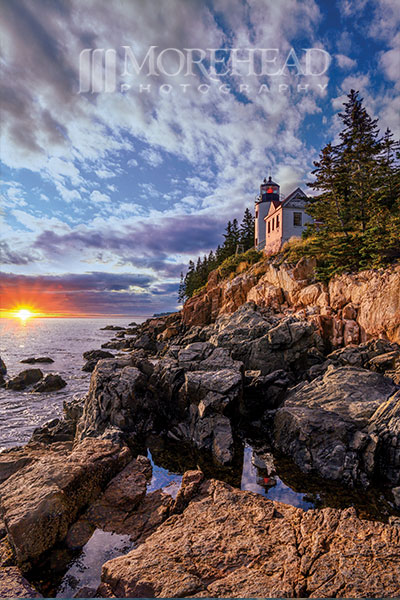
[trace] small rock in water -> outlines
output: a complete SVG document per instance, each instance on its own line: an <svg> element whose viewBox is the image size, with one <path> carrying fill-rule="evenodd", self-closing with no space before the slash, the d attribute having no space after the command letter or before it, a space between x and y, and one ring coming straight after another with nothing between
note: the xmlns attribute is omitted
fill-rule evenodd
<svg viewBox="0 0 400 600"><path fill-rule="evenodd" d="M83 371L89 372L93 371L98 361L105 358L114 358L114 355L111 353L100 349L98 350L91 350L83 353L83 358L87 361L82 368Z"/></svg>
<svg viewBox="0 0 400 600"><path fill-rule="evenodd" d="M102 330L117 331L121 331L125 328L118 326L112 325L108 325L99 329Z"/></svg>
<svg viewBox="0 0 400 600"><path fill-rule="evenodd" d="M22 363L30 364L41 363L53 363L54 361L52 358L48 357L42 357L34 358L36 357L32 357L30 358L24 359L19 362Z"/></svg>
<svg viewBox="0 0 400 600"><path fill-rule="evenodd" d="M34 392L50 392L59 390L66 386L67 384L60 375L56 374L48 374L39 384L34 387Z"/></svg>
<svg viewBox="0 0 400 600"><path fill-rule="evenodd" d="M5 375L7 372L7 368L4 362L0 356L0 373L1 375Z"/></svg>
<svg viewBox="0 0 400 600"><path fill-rule="evenodd" d="M16 390L23 390L28 386L38 382L39 380L43 378L43 372L39 369L28 369L23 371L13 378L6 383L6 388Z"/></svg>

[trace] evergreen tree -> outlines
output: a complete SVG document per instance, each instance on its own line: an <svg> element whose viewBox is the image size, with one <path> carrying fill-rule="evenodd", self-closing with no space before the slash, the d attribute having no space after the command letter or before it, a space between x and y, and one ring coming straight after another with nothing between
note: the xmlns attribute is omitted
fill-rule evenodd
<svg viewBox="0 0 400 600"><path fill-rule="evenodd" d="M235 252L236 247L235 238L235 234L233 230L233 226L231 221L229 220L225 230L224 237L224 242L221 251L221 259L223 260L231 255Z"/></svg>
<svg viewBox="0 0 400 600"><path fill-rule="evenodd" d="M349 225L349 216L348 195L346 192L346 188L338 175L338 159L336 150L330 143L320 151L320 160L314 162L315 169L311 172L315 177L315 181L308 185L321 192L319 196L309 198L309 202L308 213L313 217L315 224L310 228L317 229L321 223L326 233L339 232L347 233Z"/></svg>
<svg viewBox="0 0 400 600"><path fill-rule="evenodd" d="M359 226L364 233L368 219L371 215L373 210L373 199L375 191L377 158L380 152L380 146L378 135L377 119L371 119L356 91L351 90L348 96L348 102L344 103L344 112L338 114L344 126L339 135L341 142L336 148L337 156L337 173L338 183L342 185L347 194L349 202L349 211L352 223Z"/></svg>
<svg viewBox="0 0 400 600"><path fill-rule="evenodd" d="M178 301L182 303L184 302L186 298L185 289L185 279L182 271L180 277L180 282L178 292Z"/></svg>
<svg viewBox="0 0 400 600"><path fill-rule="evenodd" d="M243 250L246 251L254 246L254 218L252 215L250 210L246 207L244 214L240 227L239 243L243 246Z"/></svg>

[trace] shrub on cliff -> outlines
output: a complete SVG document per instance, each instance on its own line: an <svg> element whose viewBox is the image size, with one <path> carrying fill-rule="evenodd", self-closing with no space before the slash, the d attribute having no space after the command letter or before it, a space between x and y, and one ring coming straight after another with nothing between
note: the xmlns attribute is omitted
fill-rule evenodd
<svg viewBox="0 0 400 600"><path fill-rule="evenodd" d="M244 262L248 267L256 263L262 259L264 253L259 252L252 248L246 252L231 256L225 260L223 262L219 267L219 271L220 275L224 278L237 271L238 267ZM241 266L241 270L243 273L244 268Z"/></svg>

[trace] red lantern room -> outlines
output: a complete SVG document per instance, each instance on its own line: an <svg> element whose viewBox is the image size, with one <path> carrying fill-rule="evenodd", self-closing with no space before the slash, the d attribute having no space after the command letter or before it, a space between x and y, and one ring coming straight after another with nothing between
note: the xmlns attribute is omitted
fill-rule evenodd
<svg viewBox="0 0 400 600"><path fill-rule="evenodd" d="M277 183L273 182L270 175L267 182L265 177L260 187L260 200L262 201L279 200L280 192L280 187Z"/></svg>

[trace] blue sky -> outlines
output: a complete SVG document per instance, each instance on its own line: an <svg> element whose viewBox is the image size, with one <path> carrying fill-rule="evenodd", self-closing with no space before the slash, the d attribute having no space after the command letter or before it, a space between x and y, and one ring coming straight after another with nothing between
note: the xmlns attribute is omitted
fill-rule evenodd
<svg viewBox="0 0 400 600"><path fill-rule="evenodd" d="M339 125L337 115L350 88L359 90L371 115L379 117L382 130L388 126L399 136L399 0L177 0L3 0L1 26L3 79L1 148L3 284L11 291L26 286L62 290L64 302L78 312L144 314L176 309L179 275L190 259L217 247L228 219L241 218L245 207L252 207L261 179L270 172L286 194L310 181L313 164L322 146L337 136ZM236 72L210 79L197 67L188 76L186 61L179 72L181 55L187 61L187 48L205 50L205 70L211 66L208 49L238 49L237 57L245 59L250 48L258 61L261 49L270 49L268 57L276 56L280 75L252 75L245 63ZM79 56L83 49L116 49L116 91L80 92ZM140 62L151 46L156 46L155 57L168 48L158 73L148 76L145 68L139 73L123 74L123 46L129 47ZM292 47L304 71L306 47L324 50L331 60L328 69L320 75L301 74L290 59L285 63ZM311 67L322 71L316 52ZM231 63L218 63L221 70Z"/></svg>

